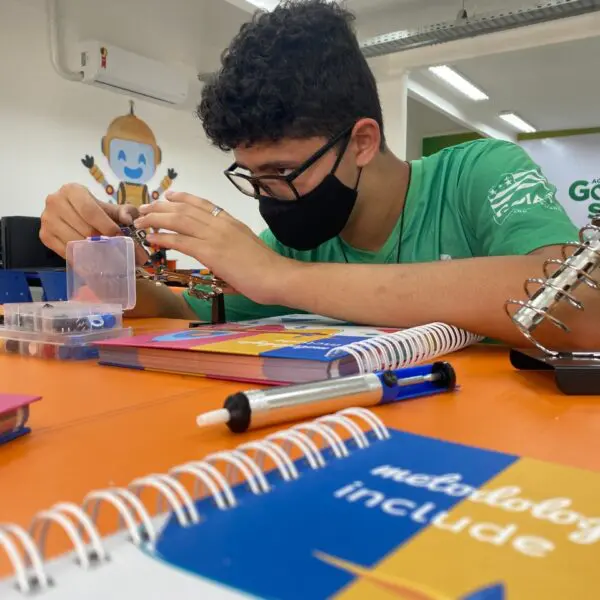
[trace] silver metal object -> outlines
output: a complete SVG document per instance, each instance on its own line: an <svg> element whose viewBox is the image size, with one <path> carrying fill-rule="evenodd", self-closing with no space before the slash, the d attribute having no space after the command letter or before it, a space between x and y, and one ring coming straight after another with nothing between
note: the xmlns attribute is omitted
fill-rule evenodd
<svg viewBox="0 0 600 600"><path fill-rule="evenodd" d="M227 292L226 287L229 294L232 291L225 282L217 278L209 270L201 271L199 275L186 274L168 270L165 265L155 265L153 274L142 267L137 267L136 272L136 277L140 279L152 280L159 284L167 282L177 282L182 283L188 287L190 294L200 299L205 300L212 299ZM147 233L142 229L138 229L134 226L128 226L120 228L124 234L132 238L137 244L143 248L147 245ZM210 286L210 291L205 291L197 289L199 285ZM223 210L219 207L215 207L211 214L217 214Z"/></svg>
<svg viewBox="0 0 600 600"><path fill-rule="evenodd" d="M251 417L247 425L247 430L294 420L301 420L319 415L333 414L345 408L374 406L382 402L384 384L377 373L364 374L319 381L314 381L287 386L278 386L263 390L247 390L242 395L247 399ZM225 408L200 415L197 419L198 425L202 426L228 422L239 418L238 408L226 403ZM435 382L443 379L444 375L440 372L433 372L405 377L397 377L393 382L393 388L408 387L428 382ZM238 433L242 430L232 429Z"/></svg>
<svg viewBox="0 0 600 600"><path fill-rule="evenodd" d="M156 268L154 273L148 271L139 266L137 269L137 277L143 279L155 281L158 285L167 282L178 282L186 285L191 295L202 300L208 300L224 294L227 286L223 281L217 278L210 271L202 272L198 275L185 274L172 271L161 265ZM210 291L205 291L197 288L201 285L210 286Z"/></svg>
<svg viewBox="0 0 600 600"><path fill-rule="evenodd" d="M263 427L284 421L304 419L319 413L329 414L350 406L369 406L376 405L381 398L381 383L376 374L369 374L339 379L305 383L291 387L287 386L265 390L249 391L245 393L252 406L252 421L253 427Z"/></svg>
<svg viewBox="0 0 600 600"><path fill-rule="evenodd" d="M179 282L187 286L190 295L201 300L212 300L211 323L216 324L224 323L226 320L224 294L233 294L238 293L208 270L201 271L198 275L187 274L169 270L164 264L158 264L149 257L150 262L154 265L154 272L150 272L142 267L136 267L136 278L154 281L158 286L168 282ZM133 226L121 227L122 232L133 239L138 246L144 249L148 245L146 232ZM209 286L211 290L205 291L197 286ZM215 207L213 214L218 209L217 215L222 209Z"/></svg>
<svg viewBox="0 0 600 600"><path fill-rule="evenodd" d="M600 290L600 280L593 278L592 274L600 265L600 219L593 219L591 224L582 228L579 233L580 241L576 243L566 244L561 249L562 259L548 259L543 266L545 278L530 278L526 280L524 287L528 300L524 301L511 299L505 303L505 311L524 336L546 355L552 357L559 357L561 353L546 347L534 338L534 331L546 319L565 332L571 331L564 323L551 313L555 306L563 300L577 310L583 310L584 306L574 295L574 291L582 283L596 290ZM530 289L531 284L537 284L539 287L533 294ZM511 315L510 307L516 305L520 307ZM574 252L568 257L567 248L575 248ZM559 266L554 272L550 273L551 266ZM587 356L591 353L571 353L572 355L581 354Z"/></svg>
<svg viewBox="0 0 600 600"><path fill-rule="evenodd" d="M367 58L385 55L456 40L475 37L480 35L503 31L580 15L592 13L600 10L600 0L546 0L514 10L503 10L470 15L463 11L459 13L460 18L454 21L440 22L409 30L391 32L368 39L361 43L360 47L363 54Z"/></svg>
<svg viewBox="0 0 600 600"><path fill-rule="evenodd" d="M212 209L211 214L211 215L215 217L219 215L223 210L221 207L217 206L216 206Z"/></svg>

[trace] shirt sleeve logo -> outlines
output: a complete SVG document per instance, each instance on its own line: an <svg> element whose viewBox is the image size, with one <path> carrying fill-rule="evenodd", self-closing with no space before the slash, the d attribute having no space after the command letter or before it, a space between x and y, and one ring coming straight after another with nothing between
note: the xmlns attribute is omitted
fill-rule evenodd
<svg viewBox="0 0 600 600"><path fill-rule="evenodd" d="M503 223L513 214L525 213L534 206L541 205L545 208L553 210L560 210L560 205L556 199L556 188L536 169L532 169L504 174L497 185L489 190L488 197L494 220L499 226Z"/></svg>

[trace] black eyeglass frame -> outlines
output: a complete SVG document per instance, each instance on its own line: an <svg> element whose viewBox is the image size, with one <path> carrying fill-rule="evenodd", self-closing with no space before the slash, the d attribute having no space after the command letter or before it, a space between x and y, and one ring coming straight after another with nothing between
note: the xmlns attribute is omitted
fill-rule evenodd
<svg viewBox="0 0 600 600"><path fill-rule="evenodd" d="M223 172L229 180L239 191L248 196L258 199L260 196L260 188L264 189L268 191L268 186L261 185L260 181L278 181L285 182L290 188L297 201L301 197L293 184L295 179L313 165L346 136L347 138L344 143L333 167L331 173L335 172L344 154L351 137L350 135L354 127L354 124L336 135L327 142L297 168L287 175L267 175L255 176L232 172L240 166L235 162ZM254 190L254 194L249 193L237 184L235 178L240 178L249 182Z"/></svg>

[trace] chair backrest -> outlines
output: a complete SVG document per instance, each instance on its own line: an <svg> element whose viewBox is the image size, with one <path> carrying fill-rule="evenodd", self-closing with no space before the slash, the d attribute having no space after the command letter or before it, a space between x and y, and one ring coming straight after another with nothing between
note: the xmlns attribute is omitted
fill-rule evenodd
<svg viewBox="0 0 600 600"><path fill-rule="evenodd" d="M29 286L25 273L21 271L0 270L0 304L20 302L31 302L32 298Z"/></svg>
<svg viewBox="0 0 600 600"><path fill-rule="evenodd" d="M66 264L64 259L44 245L39 238L41 222L40 217L17 216L8 216L0 218L0 250L3 269L32 269L30 270L65 268Z"/></svg>

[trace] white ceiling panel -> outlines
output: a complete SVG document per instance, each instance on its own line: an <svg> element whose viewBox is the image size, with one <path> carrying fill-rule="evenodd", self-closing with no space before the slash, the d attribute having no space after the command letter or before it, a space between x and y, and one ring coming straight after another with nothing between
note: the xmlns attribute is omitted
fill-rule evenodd
<svg viewBox="0 0 600 600"><path fill-rule="evenodd" d="M597 61L600 56L600 37L461 61L453 66L475 84L481 87L491 98L486 102L471 102L426 71L414 72L411 77L457 104L466 112L481 120L496 120L496 125L501 127L501 121L497 120L497 113L506 110L514 110L540 130L583 128L600 126L600 81L595 75Z"/></svg>

